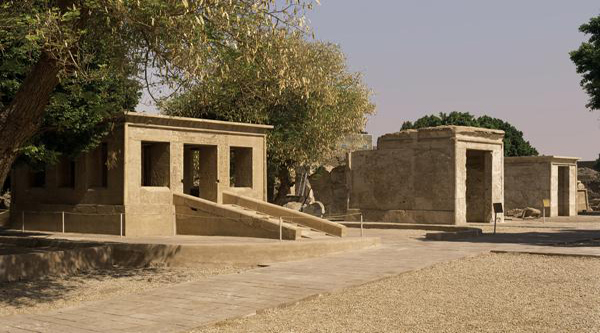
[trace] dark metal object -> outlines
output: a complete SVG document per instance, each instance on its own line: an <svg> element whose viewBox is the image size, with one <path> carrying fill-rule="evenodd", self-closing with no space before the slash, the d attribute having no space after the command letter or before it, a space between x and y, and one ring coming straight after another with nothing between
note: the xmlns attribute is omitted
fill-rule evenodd
<svg viewBox="0 0 600 333"><path fill-rule="evenodd" d="M503 207L502 203L493 203L494 215L495 215L494 222L494 236L496 233L497 221L497 217L498 213L503 213Z"/></svg>

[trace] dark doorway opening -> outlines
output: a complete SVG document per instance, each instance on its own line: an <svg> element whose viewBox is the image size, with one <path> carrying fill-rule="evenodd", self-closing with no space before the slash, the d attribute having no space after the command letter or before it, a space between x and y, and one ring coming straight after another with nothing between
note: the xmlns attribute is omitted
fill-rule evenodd
<svg viewBox="0 0 600 333"><path fill-rule="evenodd" d="M252 161L252 148L242 147L230 147L230 187L246 187L250 188L253 186L252 181L253 174Z"/></svg>
<svg viewBox="0 0 600 333"><path fill-rule="evenodd" d="M202 198L208 200L216 202L218 195L218 153L217 146L213 145L185 145L184 148L184 193Z"/></svg>
<svg viewBox="0 0 600 333"><path fill-rule="evenodd" d="M558 169L558 216L569 216L569 203L570 199L569 190L570 185L569 168L568 166L559 166Z"/></svg>
<svg viewBox="0 0 600 333"><path fill-rule="evenodd" d="M89 187L94 188L104 188L108 187L108 143L102 143L95 149L89 153L88 158L88 183Z"/></svg>
<svg viewBox="0 0 600 333"><path fill-rule="evenodd" d="M490 151L474 150L467 150L466 155L466 218L467 222L490 222L492 213L492 197L491 193L492 171L492 155Z"/></svg>
<svg viewBox="0 0 600 333"><path fill-rule="evenodd" d="M165 187L170 187L170 144L161 142L142 142L141 151L141 182L142 186Z"/></svg>
<svg viewBox="0 0 600 333"><path fill-rule="evenodd" d="M67 158L62 158L58 165L58 183L59 187L64 188L75 188L76 170L76 165L75 161Z"/></svg>

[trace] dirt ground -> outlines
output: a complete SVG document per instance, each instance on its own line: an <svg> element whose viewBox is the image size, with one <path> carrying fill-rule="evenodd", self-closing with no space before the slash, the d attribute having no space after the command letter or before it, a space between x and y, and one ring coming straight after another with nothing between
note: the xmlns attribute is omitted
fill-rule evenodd
<svg viewBox="0 0 600 333"><path fill-rule="evenodd" d="M365 285L348 289L310 301L303 302L291 307L271 311L246 318L228 321L193 331L197 333L232 332L596 332L600 331L600 259L512 254L489 254L482 256L444 263Z"/></svg>
<svg viewBox="0 0 600 333"><path fill-rule="evenodd" d="M60 276L52 276L37 280L4 283L0 283L0 317L19 313L39 313L51 310L77 305L83 302L94 301L112 298L117 296L130 294L175 284L197 280L211 275L235 273L253 268L248 266L205 265L192 267L164 267L128 268L117 267L107 270L97 270L74 275Z"/></svg>

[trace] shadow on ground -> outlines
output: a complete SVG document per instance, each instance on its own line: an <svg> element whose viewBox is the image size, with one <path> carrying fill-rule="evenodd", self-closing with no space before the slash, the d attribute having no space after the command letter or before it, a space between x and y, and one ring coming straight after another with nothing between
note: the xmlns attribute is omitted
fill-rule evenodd
<svg viewBox="0 0 600 333"><path fill-rule="evenodd" d="M49 303L56 301L58 299L63 299L70 293L87 285L91 281L100 281L114 279L126 279L131 278L148 280L153 278L153 276L163 268L157 267L151 267L140 269L135 269L120 267L113 267L115 268L82 272L76 275L48 276L41 279L0 283L0 307L10 306L16 308L25 307L29 307L36 304Z"/></svg>
<svg viewBox="0 0 600 333"><path fill-rule="evenodd" d="M535 245L546 246L569 247L600 247L600 230L588 229L590 230L580 229L570 229L566 230L558 230L550 232L543 231L523 232L511 232L504 229L496 234L490 233L485 233L479 237L454 239L447 242L460 243L481 243L504 244L514 244Z"/></svg>

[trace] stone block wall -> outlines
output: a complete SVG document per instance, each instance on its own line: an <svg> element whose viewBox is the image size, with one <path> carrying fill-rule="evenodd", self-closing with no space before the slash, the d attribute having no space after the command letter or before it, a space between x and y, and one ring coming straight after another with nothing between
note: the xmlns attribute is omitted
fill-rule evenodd
<svg viewBox="0 0 600 333"><path fill-rule="evenodd" d="M13 199L11 205L11 226L21 229L24 211L26 230L62 231L63 226L62 211L69 213L64 222L66 231L119 234L123 232L127 236L166 236L175 234L175 209L173 203L173 194L189 191L190 187L187 181L185 147L213 147L210 154L203 154L202 158L210 159L212 175L203 179L212 194L205 198L217 203L222 202L222 190L228 190L262 200L266 200L266 132L271 126L149 115L133 113L125 115L123 120L96 150L78 157L74 164L69 161L56 167L49 167L42 175L24 165L16 166L12 174ZM237 170L242 186L230 187L230 147L245 149L239 161L244 169Z"/></svg>
<svg viewBox="0 0 600 333"><path fill-rule="evenodd" d="M349 171L346 165L341 165L334 168L329 171L324 168L320 168L309 177L310 185L313 191L315 199L324 205L326 214L328 216L336 216L346 214L349 196L349 185L347 180Z"/></svg>
<svg viewBox="0 0 600 333"><path fill-rule="evenodd" d="M506 210L531 207L543 211L543 199L549 200L550 206L545 208L545 216L572 216L577 215L577 169L576 164L577 158L554 156L529 156L525 157L506 157L505 162L505 194Z"/></svg>
<svg viewBox="0 0 600 333"><path fill-rule="evenodd" d="M379 221L442 224L461 224L473 219L477 222L489 222L492 218L492 202L503 202L502 131L480 129L452 126L441 127L404 131L379 137L377 150L353 152L349 164L351 172L350 208L359 209L368 221ZM467 190L476 186L482 190L471 196L486 197L482 203L473 206L481 211L472 213L478 218L468 218ZM477 168L469 167L467 157L468 151L479 151ZM467 174L472 174L471 179L467 179ZM479 169L479 174L472 172Z"/></svg>

